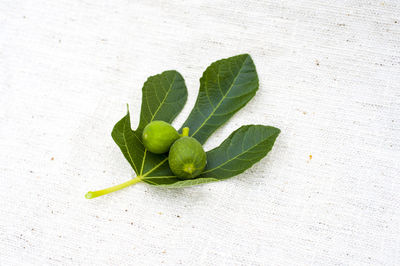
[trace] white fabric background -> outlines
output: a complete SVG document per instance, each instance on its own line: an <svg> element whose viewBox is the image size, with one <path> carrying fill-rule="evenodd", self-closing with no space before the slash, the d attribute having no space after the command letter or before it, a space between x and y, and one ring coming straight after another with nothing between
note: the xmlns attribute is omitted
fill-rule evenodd
<svg viewBox="0 0 400 266"><path fill-rule="evenodd" d="M214 1L4 1L0 1L0 207L0 265L46 264L81 265L400 265L400 1ZM132 177L133 172L110 136L113 125L125 115L126 103L130 104L133 125L137 125L141 99L141 87L147 77L169 69L176 69L184 76L189 92L188 103L173 125L180 126L190 112L198 92L200 75L211 62L245 52L252 54L260 79L260 90L251 102L213 135L205 145L207 150L217 145L235 129L244 124L264 124L279 127L282 132L270 154L246 173L226 181L182 189L162 189L139 184L108 196L86 201L84 194L89 190L100 189L123 182Z"/></svg>

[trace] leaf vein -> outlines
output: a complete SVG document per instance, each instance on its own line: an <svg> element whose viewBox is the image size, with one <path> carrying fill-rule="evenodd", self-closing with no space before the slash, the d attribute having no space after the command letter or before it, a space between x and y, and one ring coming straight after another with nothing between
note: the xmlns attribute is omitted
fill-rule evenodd
<svg viewBox="0 0 400 266"><path fill-rule="evenodd" d="M192 135L193 136L195 136L199 130L203 127L212 116L222 103L233 87L243 68L244 63L243 63L239 70L239 71L237 75L234 79L232 83L226 93L219 102L218 104L208 117L205 120L196 130Z"/></svg>

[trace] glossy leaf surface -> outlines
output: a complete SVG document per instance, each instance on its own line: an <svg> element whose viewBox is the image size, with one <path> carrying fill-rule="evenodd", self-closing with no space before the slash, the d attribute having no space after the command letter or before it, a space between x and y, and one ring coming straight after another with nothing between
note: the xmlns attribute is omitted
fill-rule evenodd
<svg viewBox="0 0 400 266"><path fill-rule="evenodd" d="M247 103L255 94L259 86L258 78L255 66L249 54L244 54L225 59L220 60L211 64L206 70L200 80L200 91L194 107L183 127L189 127L191 136L196 138L202 145L214 131L223 124Z"/></svg>
<svg viewBox="0 0 400 266"><path fill-rule="evenodd" d="M273 127L260 125L247 125L240 128L235 131L219 146L214 149L207 152L207 165L202 174L197 178L190 180L181 180L175 177L161 178L150 178L146 179L147 183L169 187L184 187L226 179L241 173L266 156L271 149L281 130Z"/></svg>
<svg viewBox="0 0 400 266"><path fill-rule="evenodd" d="M167 160L167 155L163 154L159 155L148 152L145 148L142 141L142 130L147 124L154 120L160 120L171 123L176 116L180 113L187 99L187 90L182 76L176 71L166 71L162 73L148 78L143 87L142 92L142 102L140 120L138 128L134 131L131 127L129 110L126 116L121 119L114 127L112 134L114 140L138 176L149 175L171 175Z"/></svg>
<svg viewBox="0 0 400 266"><path fill-rule="evenodd" d="M139 126L135 131L141 132L146 125L154 120L160 120L171 123L180 112L186 103L187 97L187 90L182 76L176 71L170 70L154 76L149 77L142 89L142 101Z"/></svg>
<svg viewBox="0 0 400 266"><path fill-rule="evenodd" d="M202 174L195 179L183 180L175 176L169 168L167 154L156 155L146 150L141 139L141 135L144 127L153 120L161 120L171 123L183 108L187 97L187 90L182 76L177 71L167 71L151 77L144 83L143 92L139 127L132 131L129 111L115 126L112 132L112 137L140 179L152 185L170 187L184 187L226 179L241 173L265 156L271 149L280 131L277 128L259 125L253 125L243 126L234 132L218 147L207 152L207 165ZM191 136L204 143L210 135L248 102L255 94L258 88L258 79L254 63L249 55L244 54L214 62L206 70L200 80L200 91L194 107L188 118L182 127L189 127Z"/></svg>

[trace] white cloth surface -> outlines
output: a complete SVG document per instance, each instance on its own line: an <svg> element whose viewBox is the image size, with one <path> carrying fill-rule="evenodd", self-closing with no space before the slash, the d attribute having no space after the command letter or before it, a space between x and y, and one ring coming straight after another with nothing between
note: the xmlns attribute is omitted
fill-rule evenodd
<svg viewBox="0 0 400 266"><path fill-rule="evenodd" d="M0 1L0 265L319 265L400 265L400 1L256 1L144 1L15 1ZM172 125L179 127L186 118L196 100L201 74L211 62L242 53L249 53L255 62L260 80L260 88L253 100L213 135L205 145L206 150L217 146L234 130L244 124L263 124L279 127L282 132L269 155L243 174L225 181L181 189L164 189L139 184L109 195L91 200L83 198L87 191L100 189L126 181L133 176L133 171L110 136L113 125L124 116L129 102L133 125L137 126L141 100L141 88L147 77L169 69L176 69L184 76L189 94L185 108Z"/></svg>

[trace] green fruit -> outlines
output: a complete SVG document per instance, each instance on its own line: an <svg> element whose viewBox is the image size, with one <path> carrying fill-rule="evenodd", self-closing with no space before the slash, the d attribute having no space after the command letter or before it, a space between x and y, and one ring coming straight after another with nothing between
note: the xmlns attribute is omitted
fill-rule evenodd
<svg viewBox="0 0 400 266"><path fill-rule="evenodd" d="M174 142L170 149L169 156L169 164L170 168L175 175L183 179L190 179L194 178L200 174L203 170L206 164L206 154L201 144L195 139L191 137L185 136Z"/></svg>
<svg viewBox="0 0 400 266"><path fill-rule="evenodd" d="M171 145L180 137L177 131L169 123L162 121L153 121L144 128L142 136L143 143L145 147L151 152L157 154L167 153Z"/></svg>

